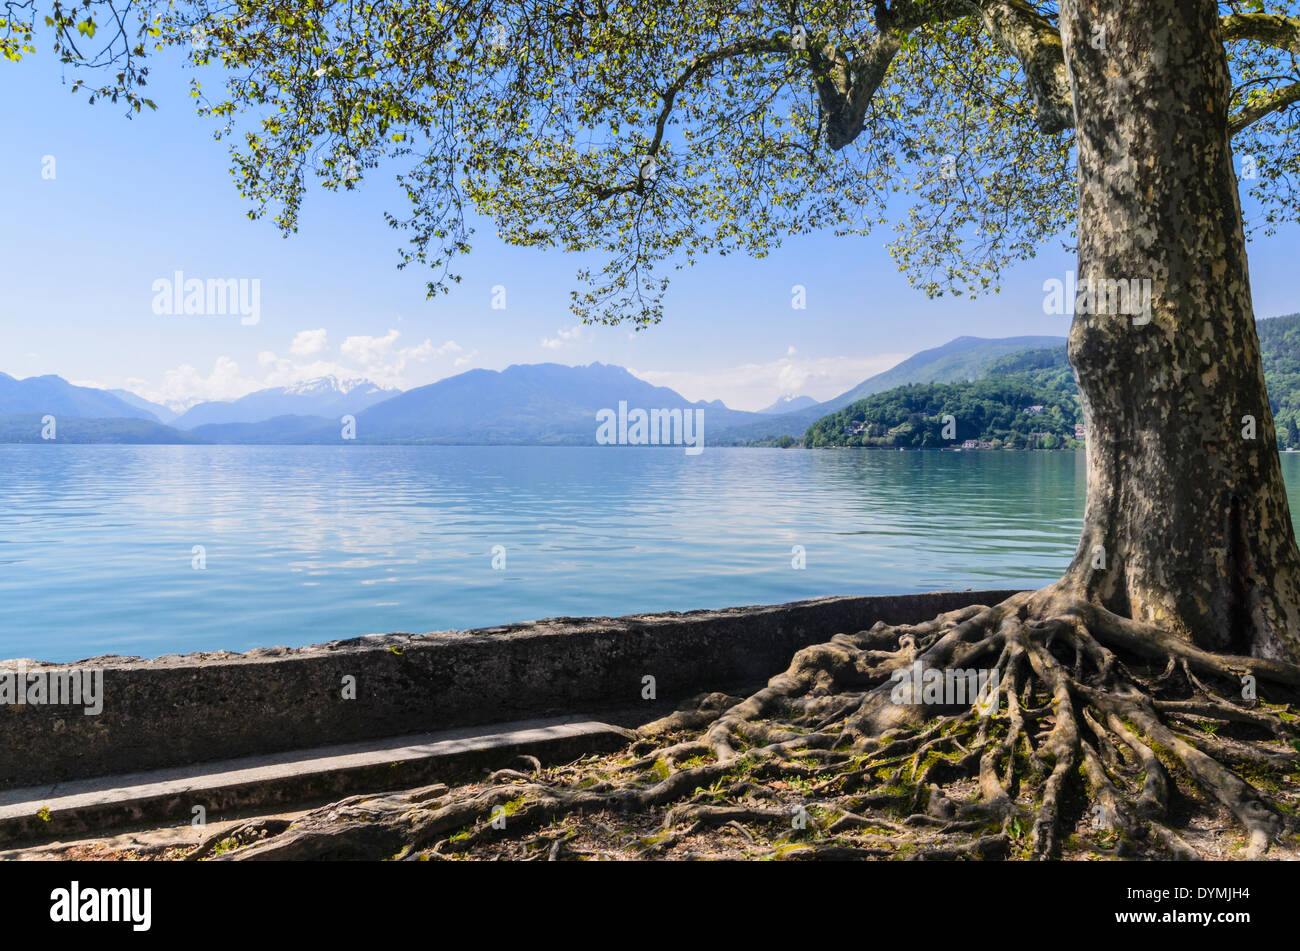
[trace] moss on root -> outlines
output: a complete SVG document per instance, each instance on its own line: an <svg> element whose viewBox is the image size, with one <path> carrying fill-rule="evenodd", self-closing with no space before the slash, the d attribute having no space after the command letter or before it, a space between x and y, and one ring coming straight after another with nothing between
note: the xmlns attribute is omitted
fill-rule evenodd
<svg viewBox="0 0 1300 951"><path fill-rule="evenodd" d="M218 857L450 859L503 856L521 859L678 857L972 859L1073 857L1197 857L1185 838L1203 818L1229 819L1242 834L1242 854L1255 857L1296 837L1295 796L1300 773L1300 667L1208 654L1051 587L989 607L969 607L918 625L877 626L799 651L788 669L747 699L710 693L693 706L645 726L626 751L559 767L500 770L485 782L346 800L301 818L294 829L239 837L240 846ZM996 670L996 708L898 702L894 673L919 663L933 670ZM1243 672L1257 676L1260 700L1242 700L1239 685Z"/></svg>

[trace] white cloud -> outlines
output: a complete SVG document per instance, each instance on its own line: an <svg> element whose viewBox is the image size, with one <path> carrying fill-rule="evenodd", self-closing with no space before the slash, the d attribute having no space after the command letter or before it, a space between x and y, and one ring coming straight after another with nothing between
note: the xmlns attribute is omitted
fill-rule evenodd
<svg viewBox="0 0 1300 951"><path fill-rule="evenodd" d="M583 342L583 325L576 325L568 329L562 328L557 331L557 337L553 338L543 337L541 341L541 346L546 349L557 350L569 345L577 345Z"/></svg>
<svg viewBox="0 0 1300 951"><path fill-rule="evenodd" d="M297 356L311 356L323 352L327 346L328 337L327 330L321 329L300 331L293 340L290 347L291 353Z"/></svg>
<svg viewBox="0 0 1300 951"><path fill-rule="evenodd" d="M341 355L364 365L370 365L378 362L388 354L401 335L397 330L392 329L383 337L359 335L346 338L340 348Z"/></svg>
<svg viewBox="0 0 1300 951"><path fill-rule="evenodd" d="M162 383L155 387L147 386L134 391L150 401L162 403L173 408L184 408L206 400L234 400L262 387L256 380L242 376L238 364L227 356L219 356L214 362L212 372L205 376L190 364L184 364L177 368L164 373Z"/></svg>
<svg viewBox="0 0 1300 951"><path fill-rule="evenodd" d="M181 411L200 402L214 400L231 401L261 389L280 387L329 376L346 380L364 378L382 386L406 389L432 381L435 377L426 372L418 382L408 378L407 371L443 356L456 355L457 368L473 359L478 351L465 354L461 345L449 340L438 346L428 339L416 346L399 346L400 332L392 330L382 337L359 335L347 337L339 347L340 358L305 361L263 350L257 355L258 373L246 376L235 361L226 355L217 358L210 373L204 374L189 363L165 372L159 385L135 377L127 381L127 388L143 397ZM290 348L295 357L323 353L327 339L324 330L299 333Z"/></svg>
<svg viewBox="0 0 1300 951"><path fill-rule="evenodd" d="M383 337L359 335L346 338L339 349L342 357L359 365L370 380L386 385L399 385L405 370L411 363L420 363L449 354L460 354L464 349L454 341L447 341L440 345L434 345L429 338L415 347L398 347L397 342L401 336L399 331L392 329Z"/></svg>
<svg viewBox="0 0 1300 951"><path fill-rule="evenodd" d="M691 400L721 399L728 407L753 411L764 408L783 396L807 395L819 400L829 399L855 386L867 378L892 367L906 358L909 354L880 354L864 357L794 358L790 356L766 363L753 363L703 372L637 370L628 368L637 376L654 384L669 387Z"/></svg>

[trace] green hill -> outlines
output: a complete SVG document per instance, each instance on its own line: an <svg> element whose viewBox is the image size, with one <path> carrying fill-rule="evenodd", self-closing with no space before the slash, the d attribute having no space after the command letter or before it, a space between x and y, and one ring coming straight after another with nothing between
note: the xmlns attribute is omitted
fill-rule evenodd
<svg viewBox="0 0 1300 951"><path fill-rule="evenodd" d="M906 385L871 395L815 422L806 432L803 444L810 447L849 446L923 448L953 446L972 439L1002 448L1076 448L1081 444L1074 439L1074 424L1082 422L1078 395L1063 345L1015 352L985 363L981 380L943 384ZM1281 446L1300 448L1300 313L1257 321L1264 370ZM943 419L947 413L955 418L956 440L943 438ZM1041 412L1024 412L1035 406L1045 407Z"/></svg>
<svg viewBox="0 0 1300 951"><path fill-rule="evenodd" d="M1034 349L1064 347L1064 338L1041 336L1028 336L992 339L962 336L939 347L918 353L892 368L874 376L836 398L840 406L910 383L953 383L974 381L990 374L1004 357Z"/></svg>
<svg viewBox="0 0 1300 951"><path fill-rule="evenodd" d="M894 448L936 448L959 446L968 439L995 448L1036 449L1076 448L1075 425L1082 422L1078 393L1062 347L1011 355L994 362L987 377L972 382L911 384L870 396L818 421L807 432L803 445L813 448L836 446ZM951 431L944 433L945 416L951 416Z"/></svg>

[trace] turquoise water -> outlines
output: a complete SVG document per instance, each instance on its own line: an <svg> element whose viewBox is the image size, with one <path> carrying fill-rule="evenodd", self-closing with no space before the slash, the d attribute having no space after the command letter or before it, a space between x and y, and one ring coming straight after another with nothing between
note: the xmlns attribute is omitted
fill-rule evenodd
<svg viewBox="0 0 1300 951"><path fill-rule="evenodd" d="M475 627L554 616L608 615L788 601L813 596L1037 585L1055 578L1073 554L1084 501L1083 454L800 451L709 448L699 456L658 449L500 447L168 447L0 445L0 656L62 661L109 653L142 655L303 644L369 633ZM1283 457L1290 486L1300 485L1300 458ZM504 547L505 570L493 569L493 546ZM804 547L806 568L791 567L795 545ZM206 567L196 571L194 546L203 546Z"/></svg>

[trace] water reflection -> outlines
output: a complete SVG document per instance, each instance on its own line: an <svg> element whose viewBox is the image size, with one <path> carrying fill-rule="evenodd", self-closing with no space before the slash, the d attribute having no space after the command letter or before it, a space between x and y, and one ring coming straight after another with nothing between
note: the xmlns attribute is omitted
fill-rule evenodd
<svg viewBox="0 0 1300 951"><path fill-rule="evenodd" d="M0 446L0 656L67 660L102 653L152 654L279 644L296 645L372 632L441 630L561 615L606 615L784 601L821 595L1036 585L1055 578L1073 555L1083 510L1085 473L1082 454L747 450L710 448L700 456L654 449L503 447L201 447ZM1300 460L1283 459L1295 511L1300 509ZM194 545L206 546L207 570L190 567ZM506 548L506 569L492 570L492 546ZM796 544L807 552L803 571L790 565Z"/></svg>

